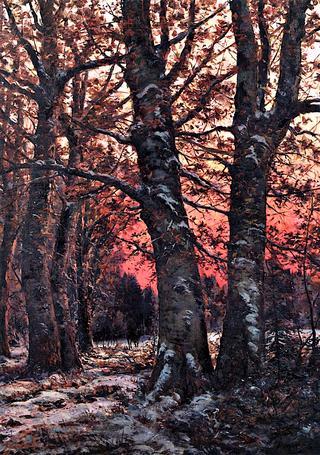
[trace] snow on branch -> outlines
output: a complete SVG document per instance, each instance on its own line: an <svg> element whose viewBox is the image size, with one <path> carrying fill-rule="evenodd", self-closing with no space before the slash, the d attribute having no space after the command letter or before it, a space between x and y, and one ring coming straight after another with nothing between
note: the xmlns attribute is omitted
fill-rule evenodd
<svg viewBox="0 0 320 455"><path fill-rule="evenodd" d="M312 99L308 99L303 101L298 101L295 106L296 106L295 110L296 116L307 113L319 113L320 111L320 98L316 98Z"/></svg>

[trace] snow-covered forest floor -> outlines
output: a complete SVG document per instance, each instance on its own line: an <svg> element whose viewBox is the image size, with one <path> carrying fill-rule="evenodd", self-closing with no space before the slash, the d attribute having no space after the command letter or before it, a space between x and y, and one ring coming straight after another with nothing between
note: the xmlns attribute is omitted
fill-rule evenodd
<svg viewBox="0 0 320 455"><path fill-rule="evenodd" d="M131 454L135 455L160 454L175 455L211 454L215 455L234 454L320 454L320 393L319 380L306 370L291 370L279 377L271 367L259 383L252 383L226 393L210 393L197 396L189 403L181 403L179 395L164 396L155 404L147 403L144 398L144 385L150 373L153 359L153 348L151 340L130 349L123 343L111 346L97 346L91 354L83 358L84 370L80 373L65 376L56 374L35 380L28 377L22 370L27 357L24 349L16 348L10 361L1 364L0 403L0 453L4 455L17 454ZM212 356L216 354L218 338L212 335L210 341Z"/></svg>

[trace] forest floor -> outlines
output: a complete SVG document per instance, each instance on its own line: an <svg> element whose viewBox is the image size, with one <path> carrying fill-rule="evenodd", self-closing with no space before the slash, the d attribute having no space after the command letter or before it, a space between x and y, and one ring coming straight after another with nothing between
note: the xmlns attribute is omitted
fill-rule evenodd
<svg viewBox="0 0 320 455"><path fill-rule="evenodd" d="M313 371L291 369L276 375L274 367L270 368L259 383L246 384L227 393L208 393L197 396L190 403L181 403L179 395L162 397L157 403L152 404L145 402L143 394L144 384L149 377L154 356L152 343L148 341L130 350L124 343L105 347L97 346L91 354L83 358L84 371L70 375L53 375L35 380L17 373L26 362L26 350L15 347L11 361L0 364L0 454L5 455L35 454L40 455L77 454L144 455L152 454L179 455L226 455L230 454L315 455L320 453L320 382ZM210 341L212 355L216 355L218 338L212 335Z"/></svg>

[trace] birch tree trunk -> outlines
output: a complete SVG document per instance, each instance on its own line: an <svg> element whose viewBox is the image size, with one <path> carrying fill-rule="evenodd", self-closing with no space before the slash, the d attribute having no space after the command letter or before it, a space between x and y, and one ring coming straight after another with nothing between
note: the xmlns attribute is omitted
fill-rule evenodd
<svg viewBox="0 0 320 455"><path fill-rule="evenodd" d="M291 122L300 112L298 99L301 69L301 43L305 33L305 18L306 10L310 4L309 0L289 0L281 48L279 77L277 91L271 110L266 111L266 87L269 79L270 47L267 27L264 15L265 0L258 0L258 18L261 52L258 58L258 47L247 0L231 0L232 21L237 49L237 64L238 68L233 131L235 138L235 152L232 172L231 203L229 216L230 230L230 238L228 248L228 301L216 371L216 376L219 386L228 387L243 379L254 376L260 372L263 359L264 329L263 319L265 246L266 240L266 201L269 170L277 150L288 130Z"/></svg>
<svg viewBox="0 0 320 455"><path fill-rule="evenodd" d="M264 272L266 229L266 191L267 187L269 147L262 137L257 136L261 141L253 140L246 144L237 144L232 175L230 214L229 212L230 234L228 246L228 290L226 315L224 323L219 355L217 361L217 378L221 384L227 385L238 380L255 374L261 367L264 337L263 317L264 301Z"/></svg>
<svg viewBox="0 0 320 455"><path fill-rule="evenodd" d="M170 94L168 83L164 76L165 63L162 57L156 52L152 39L149 18L149 3L124 0L123 7L125 41L128 53L125 77L132 95L134 111L134 120L131 130L132 140L137 152L141 179L143 183L145 196L142 205L142 218L146 225L153 244L157 275L160 314L159 319L159 349L151 380L153 389L150 398L171 390L177 390L186 395L191 395L205 384L204 376L211 372L212 367L208 347L204 317L204 304L198 268L193 245L193 238L182 199L179 175L179 160L175 145L175 133L172 120Z"/></svg>

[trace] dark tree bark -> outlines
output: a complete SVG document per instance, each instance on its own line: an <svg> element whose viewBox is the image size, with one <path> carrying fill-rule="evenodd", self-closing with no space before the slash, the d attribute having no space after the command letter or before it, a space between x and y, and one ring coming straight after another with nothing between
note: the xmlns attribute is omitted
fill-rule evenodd
<svg viewBox="0 0 320 455"><path fill-rule="evenodd" d="M81 364L76 344L76 332L74 322L71 317L68 290L68 284L69 262L73 255L73 248L75 244L77 212L76 212L73 204L68 205L64 204L61 211L60 219L57 234L51 279L56 319L57 319L61 348L61 366L63 370L71 370L80 368Z"/></svg>
<svg viewBox="0 0 320 455"><path fill-rule="evenodd" d="M17 230L16 220L17 216L16 198L17 192L16 186L14 184L14 177L3 174L2 178L4 199L5 209L3 228L3 235L0 250L0 355L10 357L10 353L8 331L9 309L8 306L8 291L7 274L12 254L13 244L16 236ZM1 161L3 164L3 155L5 151L5 145L3 140L0 140L0 153Z"/></svg>
<svg viewBox="0 0 320 455"><path fill-rule="evenodd" d="M8 2L4 0L4 4L8 17L11 30L19 45L23 47L28 56L38 78L38 83L27 82L26 89L15 83L11 84L5 77L1 76L2 83L8 88L36 102L38 106L37 127L34 135L30 136L34 146L34 158L38 164L32 167L30 174L29 199L22 237L23 241L22 260L22 278L29 320L29 367L37 371L51 371L62 368L61 347L67 351L68 361L78 364L72 333L73 329L69 326L70 320L61 278L55 280L53 287L58 300L54 301L51 285L52 259L56 232L51 211L51 205L54 201L50 180L50 170L44 173L41 164L45 163L55 163L55 141L56 135L55 126L58 122L57 116L59 97L68 81L83 72L110 63L114 63L114 59L110 57L79 64L63 72L59 66L57 24L63 13L64 3L57 9L53 1L39 2L38 16L42 19L40 24L36 13L32 14L35 26L39 32L39 50L24 36L15 19L15 15ZM58 269L61 271L65 264L61 251L66 251L62 233L59 229L59 238L57 243ZM61 344L59 334L62 338Z"/></svg>
<svg viewBox="0 0 320 455"><path fill-rule="evenodd" d="M51 265L50 258L53 252L54 230L50 210L50 182L48 176L34 168L31 172L31 180L29 194L29 200L24 224L23 235L22 264L22 279L29 321L29 366L32 370L51 371L60 368L61 362L59 334L55 314L51 284ZM35 159L39 160L54 156L54 134L52 130L52 114L45 109L41 112L39 106L39 117L37 131L38 142L35 146Z"/></svg>
<svg viewBox="0 0 320 455"><path fill-rule="evenodd" d="M125 78L132 95L134 111L134 122L131 129L132 140L137 152L139 169L144 191L141 216L146 225L153 244L156 268L160 310L159 327L159 348L156 363L151 380L153 391L150 397L154 397L166 391L178 390L190 396L201 388L205 374L211 373L212 366L208 348L203 307L203 298L198 268L193 245L193 236L189 226L187 215L183 204L179 176L179 159L175 144L175 133L172 119L169 83L164 75L165 71L164 53L157 52L152 40L149 18L149 2L126 0L123 3L123 27L128 53Z"/></svg>
<svg viewBox="0 0 320 455"><path fill-rule="evenodd" d="M76 329L74 321L71 315L71 311L72 301L70 297L70 280L72 280L72 284L76 289L77 283L71 270L72 264L76 259L76 246L77 228L79 216L79 210L80 204L74 201L67 200L65 195L62 205L58 227L57 231L51 279L55 310L59 331L61 347L61 361L63 370L70 370L80 368L81 364L76 343ZM78 135L76 134L68 117L62 115L61 119L65 129L65 134L69 144L69 154L68 167L77 167L80 161L80 150L81 146ZM74 117L82 112L85 93L85 87L82 83L82 79L81 75L76 75L73 81L73 92L72 117ZM75 177L69 176L64 187L64 193L66 194L74 184L76 179Z"/></svg>
<svg viewBox="0 0 320 455"><path fill-rule="evenodd" d="M234 162L232 169L231 201L229 217L230 229L230 237L228 245L228 293L227 308L216 371L216 376L219 386L228 387L245 378L254 377L261 369L263 357L264 335L263 309L264 303L264 273L266 230L266 201L268 178L271 164L277 149L287 132L291 121L297 114L297 106L301 66L301 42L305 32L305 13L310 1L290 0L282 43L278 89L273 110L269 111L265 110L265 88L268 78L270 52L268 36L263 14L265 1L259 0L258 16L261 48L261 57L258 61L257 45L248 7L247 0L231 0L231 6L234 34L236 39L238 72L233 133L235 137L235 147Z"/></svg>
<svg viewBox="0 0 320 455"><path fill-rule="evenodd" d="M88 230L88 213L89 207L88 202L84 202L78 219L77 234L77 249L76 253L77 271L77 309L78 323L77 327L78 333L78 341L81 352L89 352L93 347L93 343L91 321L92 317L91 312L91 304L88 291L89 281L89 253L90 243L87 230Z"/></svg>
<svg viewBox="0 0 320 455"><path fill-rule="evenodd" d="M29 190L29 200L23 230L22 269L22 279L29 322L29 368L36 371L53 371L61 367L61 346L51 286L51 260L53 253L55 232L51 210L51 192L50 173L45 174L37 169L32 169ZM31 53L30 57L37 70L42 97L38 99L38 122L35 134L34 149L34 160L55 159L55 109L59 93L56 81L57 67L57 42L55 18L52 5L40 3L40 13L43 26L40 56L41 62Z"/></svg>

